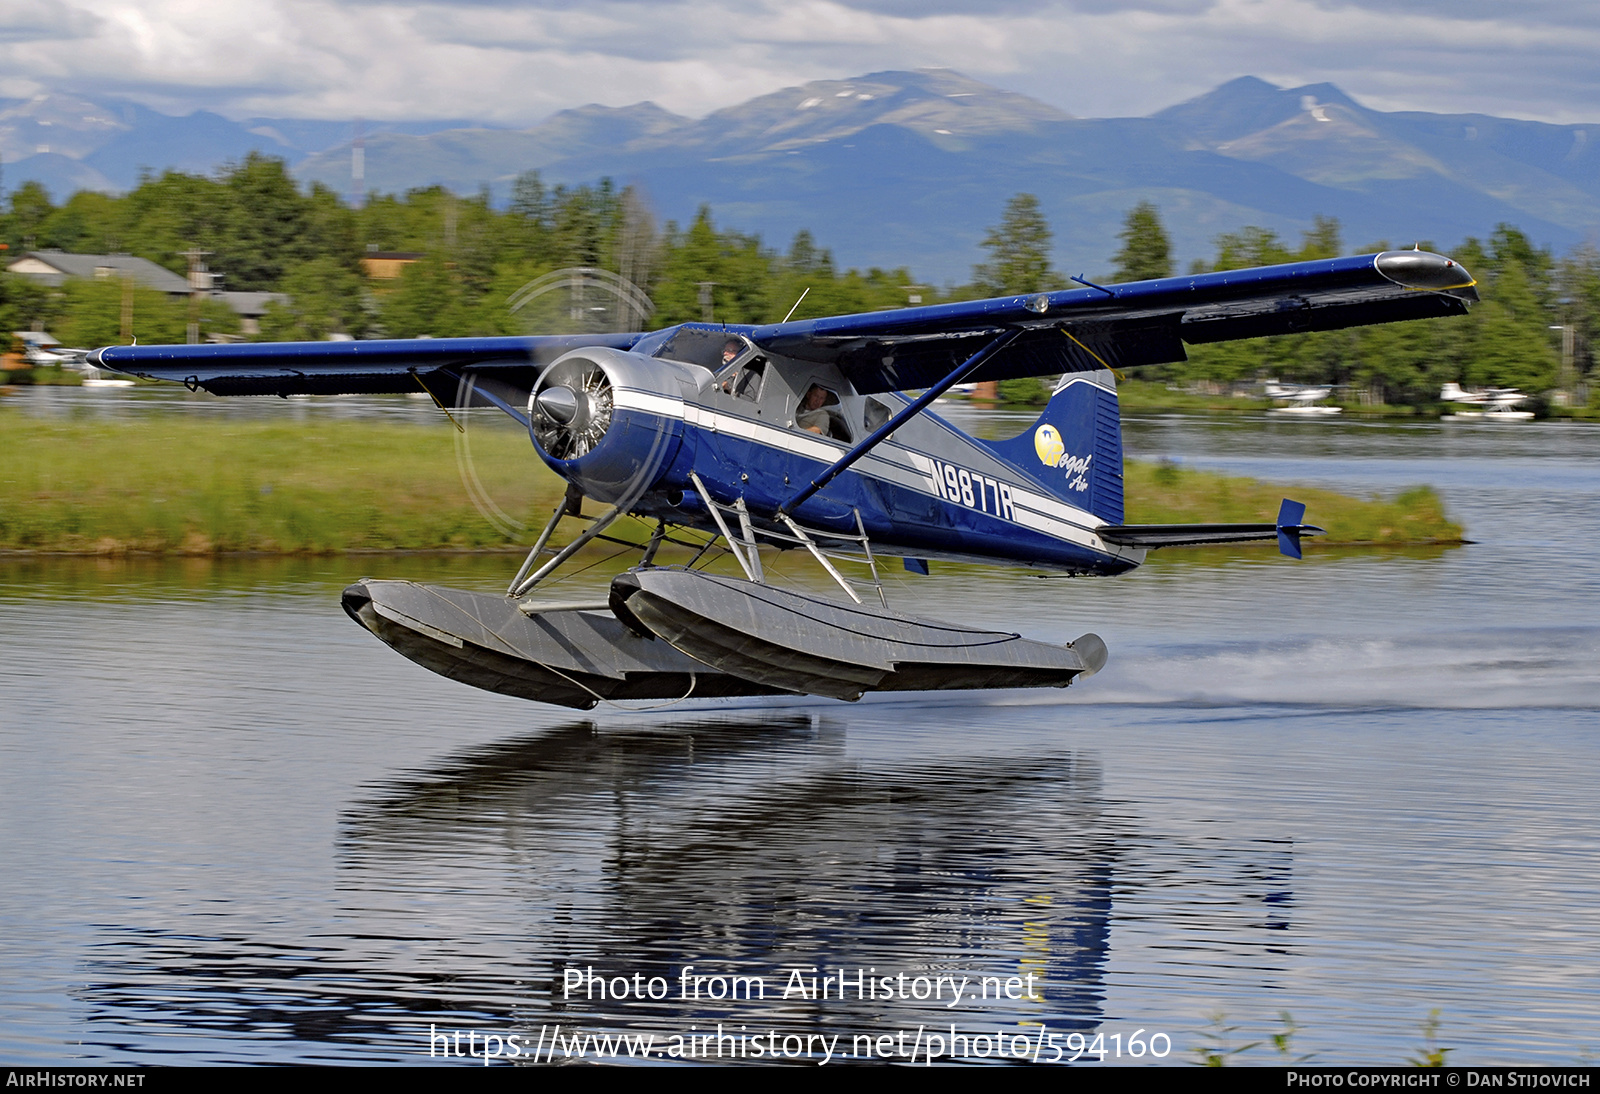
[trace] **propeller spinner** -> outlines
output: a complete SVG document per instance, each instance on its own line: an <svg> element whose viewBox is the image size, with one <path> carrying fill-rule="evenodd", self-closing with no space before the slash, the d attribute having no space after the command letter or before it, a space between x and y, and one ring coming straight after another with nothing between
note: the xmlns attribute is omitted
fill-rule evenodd
<svg viewBox="0 0 1600 1094"><path fill-rule="evenodd" d="M603 368L595 362L579 356L557 362L541 378L530 399L529 418L533 440L554 460L572 460L584 456L597 446L610 427L613 413L612 385Z"/></svg>

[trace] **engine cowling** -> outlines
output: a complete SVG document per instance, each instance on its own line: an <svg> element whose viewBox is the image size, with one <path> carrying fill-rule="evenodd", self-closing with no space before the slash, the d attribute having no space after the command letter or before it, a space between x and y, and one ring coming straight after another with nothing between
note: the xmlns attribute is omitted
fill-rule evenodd
<svg viewBox="0 0 1600 1094"><path fill-rule="evenodd" d="M682 438L682 401L686 385L692 390L699 380L686 365L604 347L587 347L561 356L542 372L530 393L528 407L529 433L541 458L561 476L578 485L587 496L610 502L649 490L676 453Z"/></svg>

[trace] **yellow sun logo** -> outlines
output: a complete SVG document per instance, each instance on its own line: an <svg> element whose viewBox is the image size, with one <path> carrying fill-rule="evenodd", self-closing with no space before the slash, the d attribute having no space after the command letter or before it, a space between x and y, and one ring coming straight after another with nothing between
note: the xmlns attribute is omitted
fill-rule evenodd
<svg viewBox="0 0 1600 1094"><path fill-rule="evenodd" d="M1051 425L1042 425L1036 430L1034 438L1035 448L1040 459L1046 466L1053 467L1058 466L1065 453L1064 443L1058 431Z"/></svg>

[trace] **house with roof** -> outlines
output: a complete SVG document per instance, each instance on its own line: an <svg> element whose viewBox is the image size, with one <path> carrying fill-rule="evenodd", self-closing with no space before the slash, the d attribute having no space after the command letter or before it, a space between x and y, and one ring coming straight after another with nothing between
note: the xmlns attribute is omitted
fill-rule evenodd
<svg viewBox="0 0 1600 1094"><path fill-rule="evenodd" d="M174 295L188 295L192 290L187 279L146 259L126 254L76 254L50 250L29 252L7 266L8 272L26 277L51 287L59 287L70 278L89 279L126 278L146 287Z"/></svg>
<svg viewBox="0 0 1600 1094"><path fill-rule="evenodd" d="M26 277L50 287L59 287L70 278L93 279L126 278L137 284L178 297L187 297L197 292L226 304L241 317L241 331L245 336L259 333L261 320L271 302L287 306L290 298L281 293L232 291L219 291L214 288L217 278L202 265L187 279L149 260L128 254L77 254L51 250L29 252L8 266L8 272Z"/></svg>

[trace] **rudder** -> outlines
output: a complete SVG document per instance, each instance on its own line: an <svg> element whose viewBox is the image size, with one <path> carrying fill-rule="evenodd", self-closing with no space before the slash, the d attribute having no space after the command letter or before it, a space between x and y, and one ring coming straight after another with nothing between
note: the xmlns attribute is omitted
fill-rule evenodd
<svg viewBox="0 0 1600 1094"><path fill-rule="evenodd" d="M1119 408L1113 373L1108 370L1064 374L1036 423L1017 437L1001 442L985 442L993 451L1027 473L1053 495L1114 525L1123 523L1123 464Z"/></svg>

